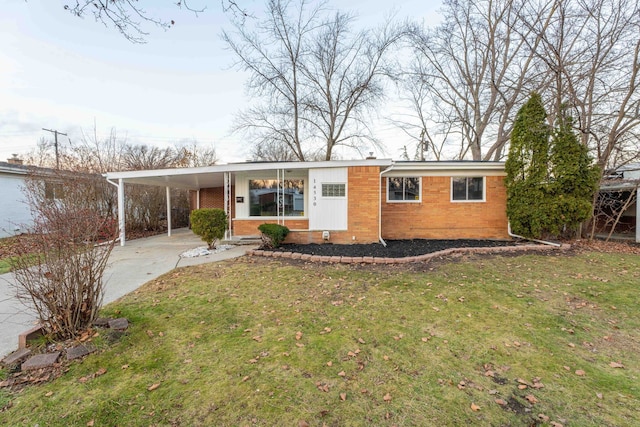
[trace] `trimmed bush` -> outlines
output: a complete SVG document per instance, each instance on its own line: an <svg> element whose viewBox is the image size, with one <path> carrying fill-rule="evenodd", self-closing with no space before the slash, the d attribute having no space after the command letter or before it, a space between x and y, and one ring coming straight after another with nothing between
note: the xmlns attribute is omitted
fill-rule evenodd
<svg viewBox="0 0 640 427"><path fill-rule="evenodd" d="M227 222L227 216L223 209L216 209L206 208L192 211L190 216L191 228L194 233L201 237L202 240L207 243L209 249L215 248L218 240L222 239L225 233Z"/></svg>
<svg viewBox="0 0 640 427"><path fill-rule="evenodd" d="M264 223L266 224L261 224L258 228L261 233L262 241L263 242L262 247L265 248L275 248L279 247L289 233L289 229L285 226L277 224L272 224Z"/></svg>

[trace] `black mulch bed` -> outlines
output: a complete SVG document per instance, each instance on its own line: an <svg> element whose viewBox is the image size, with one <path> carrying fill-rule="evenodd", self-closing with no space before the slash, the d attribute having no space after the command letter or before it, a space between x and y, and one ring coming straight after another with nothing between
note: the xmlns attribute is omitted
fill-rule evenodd
<svg viewBox="0 0 640 427"><path fill-rule="evenodd" d="M333 244L329 243L323 244L285 244L274 250L279 251L325 256L362 257L366 256L396 258L415 256L432 253L451 248L488 247L514 246L516 241L504 240L475 240L471 239L449 240L438 240L416 239L414 240L386 240L386 247L379 243L367 244Z"/></svg>

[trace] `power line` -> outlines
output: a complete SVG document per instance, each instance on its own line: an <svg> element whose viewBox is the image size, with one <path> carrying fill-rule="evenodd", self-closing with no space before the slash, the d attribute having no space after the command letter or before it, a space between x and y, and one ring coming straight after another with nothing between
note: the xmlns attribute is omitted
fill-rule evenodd
<svg viewBox="0 0 640 427"><path fill-rule="evenodd" d="M53 130L42 128L42 130L54 133L55 137L55 149L56 165L56 169L59 169L59 159L58 140L58 134L66 136L68 135L66 133L62 133L56 130Z"/></svg>

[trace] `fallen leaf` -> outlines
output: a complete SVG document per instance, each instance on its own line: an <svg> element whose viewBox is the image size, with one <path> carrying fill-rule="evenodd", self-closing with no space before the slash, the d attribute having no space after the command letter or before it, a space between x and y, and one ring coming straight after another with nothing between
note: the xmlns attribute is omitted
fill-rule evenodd
<svg viewBox="0 0 640 427"><path fill-rule="evenodd" d="M387 402L391 401L392 398L390 394L388 393L386 393L383 398L384 401Z"/></svg>
<svg viewBox="0 0 640 427"><path fill-rule="evenodd" d="M345 377L346 375L345 371L342 371L338 373L338 376Z"/></svg>
<svg viewBox="0 0 640 427"><path fill-rule="evenodd" d="M121 369L122 369L124 370L129 368L129 365L127 364L123 365L122 364Z"/></svg>
<svg viewBox="0 0 640 427"><path fill-rule="evenodd" d="M262 342L262 337L258 335L259 336L256 336L252 337L253 340L257 342Z"/></svg>
<svg viewBox="0 0 640 427"><path fill-rule="evenodd" d="M564 427L563 424L559 423L560 422L551 421L550 425L553 427Z"/></svg>
<svg viewBox="0 0 640 427"><path fill-rule="evenodd" d="M603 394L598 392L599 393L596 393L597 398L599 399L603 399Z"/></svg>
<svg viewBox="0 0 640 427"><path fill-rule="evenodd" d="M530 394L525 396L525 399L531 403L532 404L534 404L538 402L538 399L534 396Z"/></svg>
<svg viewBox="0 0 640 427"><path fill-rule="evenodd" d="M481 409L480 406L479 406L474 403L472 403L471 406L472 411L479 411Z"/></svg>
<svg viewBox="0 0 640 427"><path fill-rule="evenodd" d="M624 368L624 366L623 364L618 362L612 362L614 361L610 362L609 366L613 368Z"/></svg>
<svg viewBox="0 0 640 427"><path fill-rule="evenodd" d="M361 344L365 344L366 343L362 338L358 338L358 342Z"/></svg>
<svg viewBox="0 0 640 427"><path fill-rule="evenodd" d="M100 368L99 370L98 368L98 372L97 370L95 374L96 377L99 376L103 375L108 371L104 368Z"/></svg>
<svg viewBox="0 0 640 427"><path fill-rule="evenodd" d="M549 417L542 413L538 414L538 419L544 422L548 422L549 421Z"/></svg>
<svg viewBox="0 0 640 427"><path fill-rule="evenodd" d="M579 376L585 376L586 372L583 370L580 369L575 371L575 374Z"/></svg>
<svg viewBox="0 0 640 427"><path fill-rule="evenodd" d="M527 385L523 384L519 384L521 385L518 385L518 389L520 390L524 390L527 389Z"/></svg>
<svg viewBox="0 0 640 427"><path fill-rule="evenodd" d="M505 400L501 399L495 399L495 403L497 403L499 405L503 406L507 404L507 402Z"/></svg>
<svg viewBox="0 0 640 427"><path fill-rule="evenodd" d="M148 391L152 391L156 389L160 386L160 383L154 383L154 384L148 387L147 389Z"/></svg>
<svg viewBox="0 0 640 427"><path fill-rule="evenodd" d="M93 419L88 422L86 424L87 427L93 427L94 425L94 421Z"/></svg>
<svg viewBox="0 0 640 427"><path fill-rule="evenodd" d="M248 376L244 376L242 380L242 382L245 382L251 378Z"/></svg>
<svg viewBox="0 0 640 427"><path fill-rule="evenodd" d="M309 425L306 421L302 420L300 420L298 424L298 427L309 427Z"/></svg>
<svg viewBox="0 0 640 427"><path fill-rule="evenodd" d="M347 396L346 393L340 393L340 399L343 401L345 401Z"/></svg>
<svg viewBox="0 0 640 427"><path fill-rule="evenodd" d="M432 307L432 308L434 311L438 312L441 310L437 307Z"/></svg>
<svg viewBox="0 0 640 427"><path fill-rule="evenodd" d="M296 341L297 340L300 340L302 338L303 334L301 331L298 331L295 336Z"/></svg>
<svg viewBox="0 0 640 427"><path fill-rule="evenodd" d="M431 337L423 337L421 338L422 342L428 342L430 338Z"/></svg>
<svg viewBox="0 0 640 427"><path fill-rule="evenodd" d="M46 393L45 396L48 397L52 396L54 394L52 393L54 392L50 391Z"/></svg>
<svg viewBox="0 0 640 427"><path fill-rule="evenodd" d="M153 337L154 335L154 334L151 330L147 330L146 333L149 337Z"/></svg>
<svg viewBox="0 0 640 427"><path fill-rule="evenodd" d="M389 360L389 356L385 355L383 356L383 360L388 361Z"/></svg>
<svg viewBox="0 0 640 427"><path fill-rule="evenodd" d="M330 367L332 366L332 361L328 361L330 362L327 362L327 366Z"/></svg>

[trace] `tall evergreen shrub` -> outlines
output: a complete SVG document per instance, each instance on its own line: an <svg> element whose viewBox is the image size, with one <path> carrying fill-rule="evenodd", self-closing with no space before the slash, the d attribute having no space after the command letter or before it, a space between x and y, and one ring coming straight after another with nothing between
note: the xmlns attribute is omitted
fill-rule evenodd
<svg viewBox="0 0 640 427"><path fill-rule="evenodd" d="M517 114L512 133L508 158L505 165L507 193L507 213L513 232L528 237L540 237L547 228L550 220L549 215L552 204L552 199L547 191L550 129L546 122L546 113L539 94L533 93L528 101L520 109Z"/></svg>
<svg viewBox="0 0 640 427"><path fill-rule="evenodd" d="M550 185L555 199L555 206L558 212L556 226L553 231L557 234L568 236L573 235L582 222L586 221L591 216L593 209L593 199L598 187L600 172L598 167L594 165L585 145L581 144L574 132L572 125L574 121L564 108L557 121L553 137L553 144L550 160L552 181Z"/></svg>
<svg viewBox="0 0 640 427"><path fill-rule="evenodd" d="M592 165L587 148L580 143L572 128L572 119L564 109L552 131L546 123L546 113L539 94L533 93L528 101L518 112L513 128L510 148L505 168L507 175L505 183L507 187L507 214L514 233L532 238L570 236L592 214L594 196L600 175L597 166Z"/></svg>

